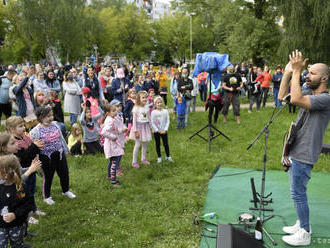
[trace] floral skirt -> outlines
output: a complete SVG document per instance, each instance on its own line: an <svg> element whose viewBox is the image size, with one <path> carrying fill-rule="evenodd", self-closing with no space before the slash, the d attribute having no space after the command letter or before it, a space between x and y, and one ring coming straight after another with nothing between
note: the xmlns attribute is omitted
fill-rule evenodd
<svg viewBox="0 0 330 248"><path fill-rule="evenodd" d="M137 123L136 126L136 130L140 135L139 140L143 142L147 142L152 140L151 128L150 127L149 123ZM135 140L136 140L134 132L132 128L129 137L130 139Z"/></svg>

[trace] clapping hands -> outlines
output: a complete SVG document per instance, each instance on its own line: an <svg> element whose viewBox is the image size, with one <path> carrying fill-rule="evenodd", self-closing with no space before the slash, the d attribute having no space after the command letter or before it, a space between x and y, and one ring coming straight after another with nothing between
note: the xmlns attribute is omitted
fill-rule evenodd
<svg viewBox="0 0 330 248"><path fill-rule="evenodd" d="M287 70L287 66L289 71L290 69L290 64L291 66L291 71L297 71L301 72L304 67L305 67L307 62L309 59L307 58L303 60L302 53L300 51L296 50L289 55L289 57L290 61L288 65L287 65L285 69Z"/></svg>
<svg viewBox="0 0 330 248"><path fill-rule="evenodd" d="M44 146L44 142L41 140L37 139L32 142L40 149L42 149Z"/></svg>

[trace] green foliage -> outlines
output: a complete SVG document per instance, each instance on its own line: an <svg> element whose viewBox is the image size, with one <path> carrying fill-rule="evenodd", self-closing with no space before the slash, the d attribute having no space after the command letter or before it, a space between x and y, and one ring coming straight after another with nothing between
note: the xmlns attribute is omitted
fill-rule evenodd
<svg viewBox="0 0 330 248"><path fill-rule="evenodd" d="M7 58L6 62L21 62L25 60L36 60L46 57L46 49L50 47L56 48L61 58L77 59L81 57L89 47L86 41L89 35L94 35L90 32L91 26L91 21L92 17L86 9L86 0L62 0L58 1L46 0L37 1L29 0L10 1L5 8L5 19L8 25L5 43L2 49ZM22 47L24 47L25 53L20 53Z"/></svg>
<svg viewBox="0 0 330 248"><path fill-rule="evenodd" d="M91 0L91 7L99 11L100 11L105 8L112 7L116 9L117 10L121 10L125 5L125 0Z"/></svg>
<svg viewBox="0 0 330 248"><path fill-rule="evenodd" d="M3 5L0 5L0 46L1 46L5 38L6 33L6 29L7 25L5 22L5 18L4 17L5 13Z"/></svg>
<svg viewBox="0 0 330 248"><path fill-rule="evenodd" d="M100 49L105 53L125 54L129 60L138 59L145 59L150 53L152 46L151 39L152 35L150 26L146 15L143 11L139 11L134 5L128 5L120 11L112 7L102 9L99 15L100 20L104 28L104 32L100 36Z"/></svg>
<svg viewBox="0 0 330 248"><path fill-rule="evenodd" d="M0 6L0 41L4 41L0 49L2 61L6 63L19 62L26 60L36 61L46 57L47 48L55 48L62 60L68 57L70 61L80 59L93 53L93 45L97 44L101 54L125 55L129 60L137 60L150 59L155 52L154 60L161 62L183 61L190 57L190 21L189 13L196 13L192 17L193 58L197 52L216 51L220 53L228 53L232 62L250 61L259 65L266 63L274 64L280 62L285 63L289 52L296 48L300 49L314 62L318 61L329 62L330 52L330 44L327 40L330 34L330 21L328 17L330 13L330 6L326 0L295 0L291 1L277 0L257 0L253 1L239 0L175 0L171 2L175 12L171 15L156 21L151 21L147 16L144 10L128 4L123 0L61 0L57 1L49 0L14 0ZM279 26L278 21L284 16L283 28Z"/></svg>
<svg viewBox="0 0 330 248"><path fill-rule="evenodd" d="M279 27L275 22L275 9L270 5L270 1L261 0L252 2L239 1L221 0L220 1L210 0L203 1L199 0L185 0L177 2L177 5L188 12L196 12L200 19L201 25L208 27L204 34L208 33L210 35L194 35L194 42L199 40L201 36L204 44L208 44L208 46L204 46L206 52L208 50L212 51L216 49L221 53L229 53L232 62L238 62L252 59L253 63L262 64L264 59L271 63L271 58L275 58L276 53L280 39Z"/></svg>
<svg viewBox="0 0 330 248"><path fill-rule="evenodd" d="M291 0L293 1L278 0L277 3L280 13L284 16L283 28L284 26L283 35L283 39L280 45L279 53L285 60L290 52L296 49L301 49L307 57L309 57L311 63L319 62L330 63L330 44L328 40L330 35L330 8L329 1L325 0Z"/></svg>

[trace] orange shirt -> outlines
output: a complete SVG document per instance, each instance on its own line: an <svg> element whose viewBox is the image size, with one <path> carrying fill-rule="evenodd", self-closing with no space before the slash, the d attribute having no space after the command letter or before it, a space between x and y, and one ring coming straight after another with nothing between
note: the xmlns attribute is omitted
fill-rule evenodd
<svg viewBox="0 0 330 248"><path fill-rule="evenodd" d="M203 72L199 74L198 77L198 82L200 85L201 81L206 81L207 77L207 72Z"/></svg>
<svg viewBox="0 0 330 248"><path fill-rule="evenodd" d="M270 82L272 78L271 74L268 72L264 72L263 75L263 79L261 85L262 88L270 88Z"/></svg>

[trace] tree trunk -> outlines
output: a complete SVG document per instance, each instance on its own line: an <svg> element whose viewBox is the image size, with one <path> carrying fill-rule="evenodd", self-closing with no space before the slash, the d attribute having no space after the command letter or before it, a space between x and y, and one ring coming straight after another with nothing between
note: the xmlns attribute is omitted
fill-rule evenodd
<svg viewBox="0 0 330 248"><path fill-rule="evenodd" d="M263 67L264 65L264 59L260 56L260 52L259 51L255 51L253 55L252 54L252 58L253 64L258 66L259 67Z"/></svg>

